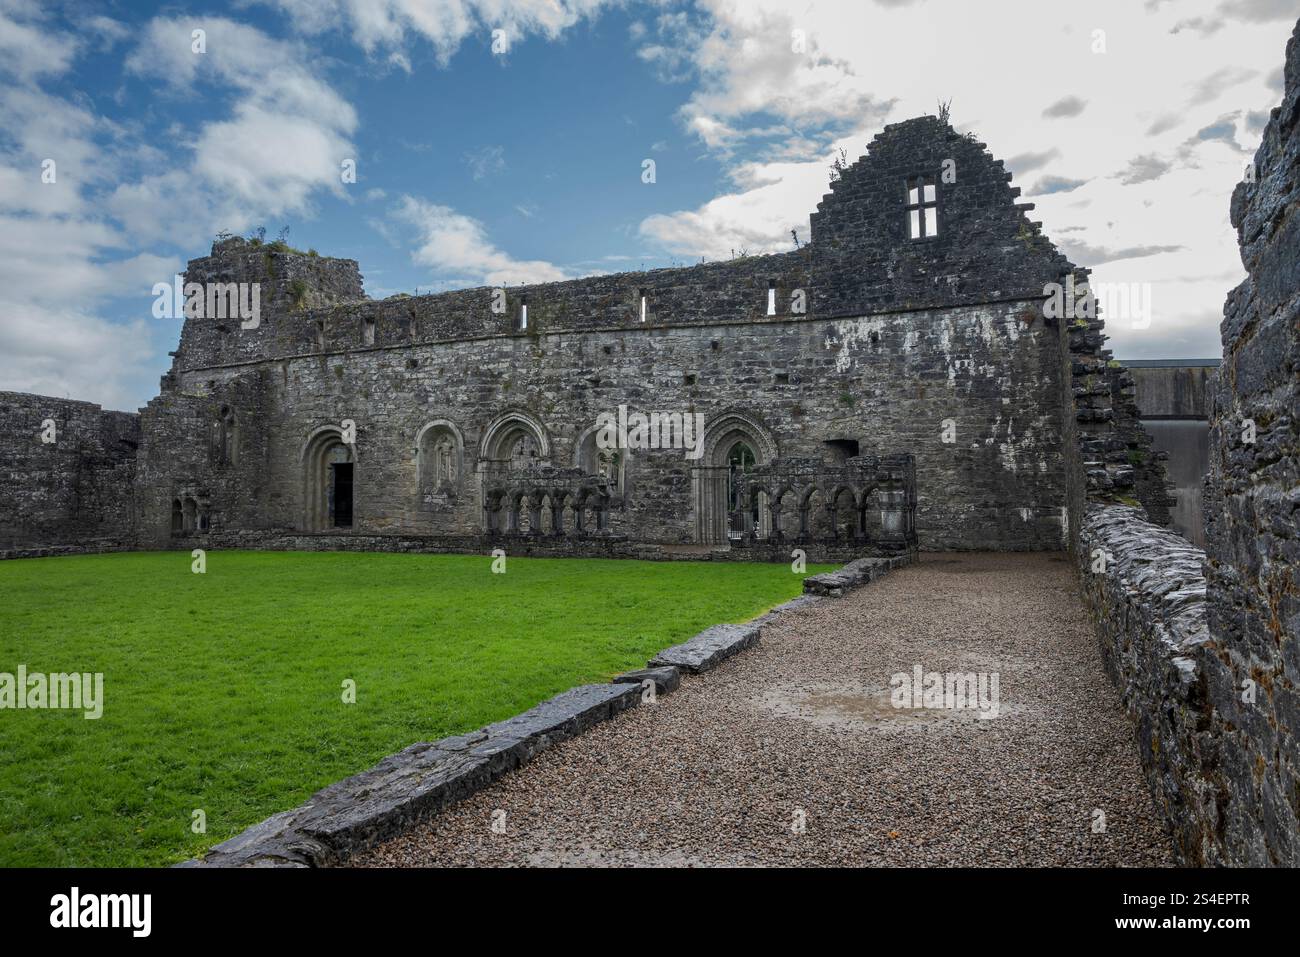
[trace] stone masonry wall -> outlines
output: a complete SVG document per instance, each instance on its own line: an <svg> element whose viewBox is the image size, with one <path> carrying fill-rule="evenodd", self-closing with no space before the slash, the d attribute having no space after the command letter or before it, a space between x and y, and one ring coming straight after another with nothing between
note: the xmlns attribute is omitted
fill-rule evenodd
<svg viewBox="0 0 1300 957"><path fill-rule="evenodd" d="M1237 809L1229 809L1231 836L1239 862L1300 864L1300 202L1300 22L1287 46L1284 99L1273 111L1255 159L1256 181L1239 183L1232 197L1231 214L1248 278L1228 295L1221 329L1224 353L1212 405L1206 520L1210 628L1221 673L1213 676L1213 693L1225 724L1224 755L1241 756L1232 769Z"/></svg>
<svg viewBox="0 0 1300 957"><path fill-rule="evenodd" d="M1182 863L1198 866L1225 864L1224 848L1217 836L1220 814L1230 788L1221 771L1220 727L1215 723L1204 680L1207 638L1202 552L1170 530L1149 523L1137 507L1095 504L1088 507L1080 532L1083 595L1094 620L1106 668L1134 722L1140 756L1151 790L1171 827L1176 851Z"/></svg>
<svg viewBox="0 0 1300 957"><path fill-rule="evenodd" d="M136 452L141 439L138 415L108 411L90 403L0 391L0 511L0 550L39 546L75 546L90 549L128 547L135 539L132 502ZM52 419L54 442L42 442L43 423Z"/></svg>
<svg viewBox="0 0 1300 957"><path fill-rule="evenodd" d="M779 455L823 458L830 440L855 440L864 454L910 450L917 458L918 528L923 548L1061 548L1064 489L1056 331L1040 321L1025 324L1026 302L845 320L784 320L725 327L706 325L499 337L291 358L272 363L185 371L144 413L148 448L142 466L144 527L158 544L166 543L167 504L179 489L199 485L212 502L213 528L302 529L304 444L314 429L349 418L357 424L356 534L472 534L481 530L481 507L474 481L485 430L504 413L521 410L542 424L554 465L577 465L579 443L602 411L690 409L711 423L737 412L756 424ZM623 493L613 513L611 533L668 545L695 540L690 462L677 450L628 452ZM429 504L417 488L416 437L434 419L453 423L463 442L463 469L448 500ZM205 424L222 404L235 408L241 422L239 464L210 466ZM942 442L943 420L952 420L957 442Z"/></svg>
<svg viewBox="0 0 1300 957"><path fill-rule="evenodd" d="M511 415L536 425L547 466L591 474L590 438L599 413L629 410L702 413L711 432L705 460L689 461L678 451L628 451L605 535L659 546L702 542L702 465L725 469L725 446L739 435L757 448L760 466L773 459L842 462L847 454L916 456L916 532L923 549L1057 549L1076 531L1088 495L1139 502L1160 522L1163 473L1136 418L1130 380L1102 347L1101 320L1047 320L1042 309L1045 284L1084 277L1042 236L1004 168L980 143L933 116L885 127L862 158L841 173L811 219L811 241L791 253L505 289L366 299L356 263L235 237L224 237L186 270L189 283L257 283L261 290L261 322L247 329L237 316L185 318L172 367L141 417L142 446L131 513L140 546L161 547L177 542L172 513L180 502L200 515L199 533L298 533L320 530L309 518L308 441L323 429L356 422L354 526L336 534L471 537L484 532L481 469L489 467L485 436ZM416 437L436 423L456 438L457 479L432 490L420 484ZM938 236L907 238L907 183L917 174L931 177L938 199Z"/></svg>
<svg viewBox="0 0 1300 957"><path fill-rule="evenodd" d="M1285 99L1273 112L1255 160L1257 177L1236 187L1231 208L1249 278L1228 296L1222 328L1224 355L1211 410L1211 464L1206 486L1207 553L1147 522L1139 510L1095 502L1087 507L1077 546L1084 593L1097 625L1104 658L1138 727L1140 751L1153 792L1165 810L1181 860L1188 865L1300 866L1300 494L1300 100L1300 22L1287 47ZM1099 500L1100 483L1089 494Z"/></svg>
<svg viewBox="0 0 1300 957"><path fill-rule="evenodd" d="M834 185L813 219L813 242L787 254L504 289L504 310L493 311L494 290L486 288L378 301L360 298L357 265L227 238L189 266L190 281L271 282L259 327L191 318L160 396L145 410L139 521L147 544L169 542L168 503L191 490L211 509L213 531L304 531L304 446L314 430L349 419L357 423L355 534L474 535L483 530L476 470L484 463L483 437L506 414L526 415L542 429L551 466L584 467L579 446L601 411L700 411L708 423L741 420L764 456L837 460L853 442L862 454L913 453L917 463L917 530L922 548L1056 549L1063 545L1066 508L1061 329L1042 317L1043 287L1073 269L1026 218L1005 169L977 142L931 116L888 127ZM698 526L691 463L677 453L630 451L608 534L656 544L692 543ZM435 420L455 428L461 467L456 486L432 500L417 487L416 436ZM923 170L936 178L950 155L956 162L956 180L939 184L941 236L916 242L905 238L905 178ZM206 447L213 419L228 406L240 417L238 463L217 464Z"/></svg>

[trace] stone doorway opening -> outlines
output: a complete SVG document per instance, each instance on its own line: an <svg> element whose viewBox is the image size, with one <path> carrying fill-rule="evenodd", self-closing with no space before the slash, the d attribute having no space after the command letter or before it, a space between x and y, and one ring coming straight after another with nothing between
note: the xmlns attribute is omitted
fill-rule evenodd
<svg viewBox="0 0 1300 957"><path fill-rule="evenodd" d="M351 528L353 521L353 465L350 461L330 464L329 511L332 527L341 528Z"/></svg>
<svg viewBox="0 0 1300 957"><path fill-rule="evenodd" d="M317 532L352 528L355 520L356 460L354 446L344 442L342 433L337 428L327 427L311 437L304 450L304 513L303 528L308 531Z"/></svg>

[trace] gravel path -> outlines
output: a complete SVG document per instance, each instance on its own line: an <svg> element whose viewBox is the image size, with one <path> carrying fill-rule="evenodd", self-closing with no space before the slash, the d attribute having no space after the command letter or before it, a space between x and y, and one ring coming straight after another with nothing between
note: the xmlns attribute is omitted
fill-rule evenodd
<svg viewBox="0 0 1300 957"><path fill-rule="evenodd" d="M765 629L761 644L651 705L644 705L540 755L534 762L435 819L353 861L360 866L537 865L973 865L1169 865L1170 845L1139 768L1133 731L1107 678L1064 556L1049 554L930 555L842 598L788 614ZM998 673L1000 715L981 721L970 711L893 708L889 677L919 664L924 671ZM494 812L504 810L504 834L493 831ZM1105 813L1104 833L1093 832L1097 811Z"/></svg>

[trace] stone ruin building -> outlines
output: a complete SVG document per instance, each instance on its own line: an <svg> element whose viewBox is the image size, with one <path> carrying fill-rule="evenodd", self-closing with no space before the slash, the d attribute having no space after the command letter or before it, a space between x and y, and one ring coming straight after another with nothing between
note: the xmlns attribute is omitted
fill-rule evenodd
<svg viewBox="0 0 1300 957"><path fill-rule="evenodd" d="M492 539L531 553L782 558L798 543L813 557L856 557L866 549L1062 549L1077 525L1087 484L1166 516L1168 500L1162 471L1131 403L1131 382L1102 349L1101 319L1045 317L1044 286L1087 279L1043 236L1005 168L978 141L932 116L885 127L860 160L842 171L811 218L811 241L790 253L536 285L368 300L356 262L300 253L281 244L225 237L187 267L187 283L259 283L262 308L256 329L234 316L187 318L159 395L135 416L44 397L0 393L1 434L15 478L0 495L0 549L217 547L382 548L479 551ZM599 414L630 412L704 416L701 455L692 460L680 449L606 449L596 440ZM1077 389L1106 398L1107 408L1076 419ZM44 447L36 437L49 417L59 425L59 442ZM1078 462L1075 432L1091 435Z"/></svg>
<svg viewBox="0 0 1300 957"><path fill-rule="evenodd" d="M1300 23L1287 46L1284 101L1272 113L1250 177L1232 195L1231 212L1248 278L1227 296L1222 365L1197 388L1210 393L1203 550L1169 529L1172 501L1163 462L1142 425L1132 375L1105 350L1102 318L1045 310L1045 287L1087 278L1043 237L1002 166L974 139L929 116L886 127L817 206L808 244L784 254L538 285L369 300L355 263L229 238L189 265L188 281L261 283L262 317L255 330L229 319L187 318L159 396L137 415L46 397L0 392L0 557L139 548L351 548L481 552L501 544L513 553L785 560L798 545L812 558L845 559L878 550L1031 549L1069 552L1110 673L1134 722L1141 760L1184 864L1300 865ZM702 455L689 460L680 449L605 450L594 439L599 415L627 410L704 415ZM52 419L59 440L40 439Z"/></svg>

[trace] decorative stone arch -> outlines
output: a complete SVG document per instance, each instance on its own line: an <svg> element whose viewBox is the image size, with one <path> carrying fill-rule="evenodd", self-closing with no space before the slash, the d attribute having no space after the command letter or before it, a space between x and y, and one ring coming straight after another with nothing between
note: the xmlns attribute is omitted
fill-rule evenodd
<svg viewBox="0 0 1300 957"><path fill-rule="evenodd" d="M537 447L536 459L540 462L548 461L551 453L549 437L543 424L530 414L520 411L510 411L498 416L485 430L480 441L480 459L500 462L509 460L515 443L520 437L531 436Z"/></svg>
<svg viewBox="0 0 1300 957"><path fill-rule="evenodd" d="M836 541L852 541L860 537L862 533L860 515L859 496L853 488L844 484L838 484L827 494L827 507L829 511L829 522L832 533ZM847 494L847 503L842 500Z"/></svg>
<svg viewBox="0 0 1300 957"><path fill-rule="evenodd" d="M303 474L303 529L309 531L322 531L353 527L356 497L356 446L344 443L342 430L338 426L326 425L313 430L304 443L301 455Z"/></svg>
<svg viewBox="0 0 1300 957"><path fill-rule="evenodd" d="M727 458L738 444L743 443L752 451L754 467L768 465L777 455L777 445L767 427L756 417L744 412L730 410L718 416L706 426L702 444L703 451L699 465L692 470L693 478L697 541L706 544L727 544L732 537L741 537L747 533L767 534L770 530L761 514L756 530L748 501L753 496L746 494L740 508L735 500L733 479Z"/></svg>
<svg viewBox="0 0 1300 957"><path fill-rule="evenodd" d="M462 433L454 423L446 419L434 419L424 424L416 434L415 445L416 480L420 505L426 503L430 497L441 492L446 493L460 486L464 475L464 443Z"/></svg>
<svg viewBox="0 0 1300 957"><path fill-rule="evenodd" d="M815 484L810 484L800 493L800 537L807 542L829 537L829 517L828 513L829 499L826 490Z"/></svg>
<svg viewBox="0 0 1300 957"><path fill-rule="evenodd" d="M781 539L798 533L799 497L795 488L788 483L776 487L771 494L770 503L771 538Z"/></svg>
<svg viewBox="0 0 1300 957"><path fill-rule="evenodd" d="M746 498L747 511L744 517L746 535L763 541L772 538L776 529L774 503L771 491L767 486L754 483L749 486L749 492Z"/></svg>
<svg viewBox="0 0 1300 957"><path fill-rule="evenodd" d="M557 512L559 519L557 524L558 534L567 535L575 534L579 530L581 511L580 507L576 504L576 497L574 493L568 490L557 490L556 495Z"/></svg>
<svg viewBox="0 0 1300 957"><path fill-rule="evenodd" d="M627 491L628 466L631 459L630 450L623 448L608 450L600 450L596 444L596 438L601 429L597 426L591 426L580 435L574 445L572 465L590 475L607 474L615 480L614 488L621 495L625 496ZM607 452L613 456L601 455ZM612 463L607 460L612 457Z"/></svg>
<svg viewBox="0 0 1300 957"><path fill-rule="evenodd" d="M735 442L744 439L755 451L758 465L766 465L777 457L777 445L766 426L756 417L744 412L732 410L722 414L706 424L703 442L704 451L701 461L707 465L725 465L727 453Z"/></svg>

